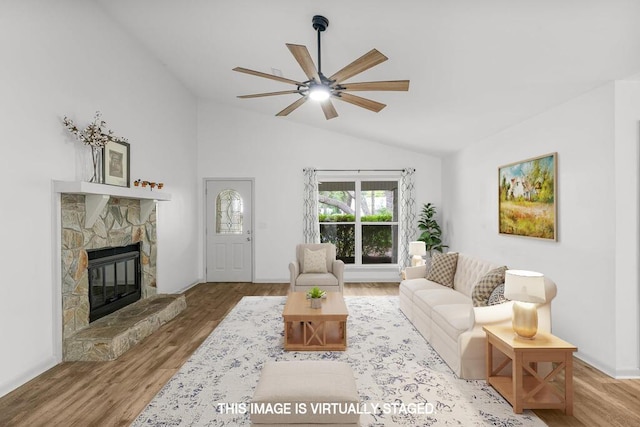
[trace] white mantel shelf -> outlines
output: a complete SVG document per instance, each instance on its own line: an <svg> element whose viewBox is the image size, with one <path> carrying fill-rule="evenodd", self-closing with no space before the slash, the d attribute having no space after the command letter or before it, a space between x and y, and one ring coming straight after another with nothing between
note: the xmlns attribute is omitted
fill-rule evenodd
<svg viewBox="0 0 640 427"><path fill-rule="evenodd" d="M104 208L111 197L140 200L140 219L142 222L146 221L153 210L157 201L167 201L171 200L171 194L164 192L152 190L148 187L144 188L132 188L93 183L81 181L57 181L53 180L55 193L76 194L82 194L86 196L85 200L86 210L85 226L89 228L93 226L97 218Z"/></svg>

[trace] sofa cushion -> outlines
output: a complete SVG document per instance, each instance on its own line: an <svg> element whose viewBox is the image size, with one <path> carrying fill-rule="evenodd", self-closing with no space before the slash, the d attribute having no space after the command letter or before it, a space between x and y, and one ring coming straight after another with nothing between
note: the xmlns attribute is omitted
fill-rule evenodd
<svg viewBox="0 0 640 427"><path fill-rule="evenodd" d="M505 283L505 273L507 269L506 265L486 272L477 282L474 286L472 292L472 301L474 306L479 307L488 305L488 301L494 289L499 285Z"/></svg>
<svg viewBox="0 0 640 427"><path fill-rule="evenodd" d="M505 286L503 282L502 284L498 285L492 292L487 302L487 306L491 306L504 303L505 302L510 301L504 297L504 288Z"/></svg>
<svg viewBox="0 0 640 427"><path fill-rule="evenodd" d="M326 254L326 249L312 250L305 248L304 252L303 265L302 273L327 273Z"/></svg>
<svg viewBox="0 0 640 427"><path fill-rule="evenodd" d="M431 265L427 278L427 279L448 287L453 288L454 284L454 277L456 270L458 254L459 253L451 252L446 254L436 253L432 254Z"/></svg>
<svg viewBox="0 0 640 427"><path fill-rule="evenodd" d="M441 285L423 278L419 279L415 279L405 280L401 282L399 289L400 292L406 294L412 301L416 291L430 289L441 289L445 288Z"/></svg>
<svg viewBox="0 0 640 427"><path fill-rule="evenodd" d="M422 311L426 316L431 317L433 308L440 305L457 304L465 304L472 306L470 298L461 293L447 287L442 287L439 289L429 289L416 291L413 299L415 304L415 308Z"/></svg>
<svg viewBox="0 0 640 427"><path fill-rule="evenodd" d="M439 326L441 330L445 332L455 342L460 334L470 329L473 325L473 308L471 304L445 304L434 307L432 313L432 319L433 323Z"/></svg>
<svg viewBox="0 0 640 427"><path fill-rule="evenodd" d="M300 274L296 280L296 286L317 286L324 290L328 290L323 288L329 286L339 286L338 279L333 274L329 273L319 274L321 273L311 273L307 274Z"/></svg>

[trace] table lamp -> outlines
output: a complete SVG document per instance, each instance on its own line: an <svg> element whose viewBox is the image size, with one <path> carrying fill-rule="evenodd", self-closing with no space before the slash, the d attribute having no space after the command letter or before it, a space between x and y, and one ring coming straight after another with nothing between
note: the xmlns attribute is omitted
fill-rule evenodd
<svg viewBox="0 0 640 427"><path fill-rule="evenodd" d="M504 298L514 301L512 325L515 332L519 337L527 339L533 339L537 332L538 323L537 304L546 302L544 279L544 275L536 272L520 270L506 270L505 277Z"/></svg>
<svg viewBox="0 0 640 427"><path fill-rule="evenodd" d="M412 267L418 266L424 264L424 261L422 257L426 255L426 246L425 242L421 241L413 241L409 243L409 254L412 255L411 264Z"/></svg>

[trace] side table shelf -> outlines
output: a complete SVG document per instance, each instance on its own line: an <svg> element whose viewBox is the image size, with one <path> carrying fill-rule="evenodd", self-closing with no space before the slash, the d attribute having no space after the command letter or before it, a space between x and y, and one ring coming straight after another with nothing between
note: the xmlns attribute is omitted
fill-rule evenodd
<svg viewBox="0 0 640 427"><path fill-rule="evenodd" d="M487 326L482 328L487 334L486 359L486 370L487 382L495 388L513 407L515 413L521 413L525 409L562 409L568 416L573 414L573 354L578 348L550 334L539 332L533 340L523 339L516 337L511 327L505 326ZM550 383L559 373L564 371L564 390ZM505 355L506 359L494 367L493 347ZM549 362L553 363L553 367L547 374L538 370L538 363ZM511 363L511 375L506 375L501 372Z"/></svg>

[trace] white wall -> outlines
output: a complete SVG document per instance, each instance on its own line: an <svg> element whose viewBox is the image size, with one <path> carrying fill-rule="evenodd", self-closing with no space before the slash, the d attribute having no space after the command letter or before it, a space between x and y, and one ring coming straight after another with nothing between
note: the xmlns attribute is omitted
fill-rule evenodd
<svg viewBox="0 0 640 427"><path fill-rule="evenodd" d="M640 141L640 81L617 81L615 85L615 176L616 218L615 250L616 256L615 274L616 334L616 374L621 377L630 376L640 376L640 293L639 286L640 282L638 266L640 258L639 242L640 230L639 226L640 216L639 202L640 196L640 152L638 148Z"/></svg>
<svg viewBox="0 0 640 427"><path fill-rule="evenodd" d="M621 103L615 95L624 89L611 83L534 117L445 159L443 163L443 202L446 232L452 249L473 254L492 261L504 263L509 267L540 271L555 281L558 287L558 295L552 304L553 332L577 346L579 357L613 376L638 375L638 253L637 249L638 231L638 119L640 115L639 96L634 103L626 102L627 116L618 121L617 109ZM558 152L557 198L558 208L558 242L553 242L498 234L498 195L497 168L502 165L551 152ZM623 127L626 133L624 138L616 136Z"/></svg>
<svg viewBox="0 0 640 427"><path fill-rule="evenodd" d="M166 191L173 194L173 201L161 204L158 221L158 287L161 292L175 292L198 280L200 269L197 240L196 143L196 99L136 42L125 34L92 2L66 1L15 1L2 2L0 17L0 50L3 56L0 71L0 180L3 190L0 214L0 291L0 396L55 364L52 324L55 299L53 269L59 260L55 259L53 246L52 180L76 180L82 176L84 168L78 154L82 147L68 136L61 123L62 116L68 115L82 125L90 122L96 110L101 110L108 125L117 135L127 137L131 145L131 177L166 182Z"/></svg>
<svg viewBox="0 0 640 427"><path fill-rule="evenodd" d="M199 104L198 119L198 171L201 192L203 178L231 178L242 177L255 178L255 270L254 274L256 282L288 282L288 263L294 258L295 244L302 242L303 167L310 167L320 169L382 169L416 167L416 195L418 208L428 200L439 206L441 198L441 161L437 158L387 146L319 129L292 123L285 118L263 115L217 104L213 102L203 102ZM349 120L346 116L334 120Z"/></svg>

